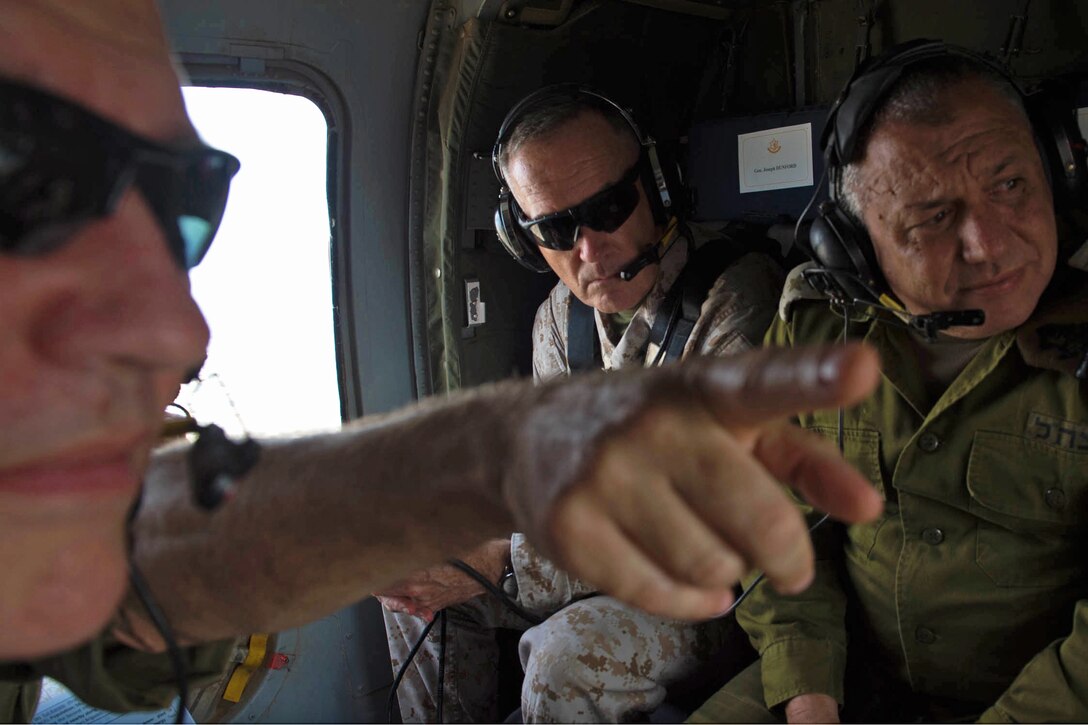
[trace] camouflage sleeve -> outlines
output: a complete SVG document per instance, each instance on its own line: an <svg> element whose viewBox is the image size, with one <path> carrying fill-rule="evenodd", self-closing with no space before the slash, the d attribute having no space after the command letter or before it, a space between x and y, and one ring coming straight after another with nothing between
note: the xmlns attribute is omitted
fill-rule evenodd
<svg viewBox="0 0 1088 725"><path fill-rule="evenodd" d="M118 712L165 708L177 694L174 673L168 653L155 654L140 652L118 642L111 635L102 635L86 645L59 655L34 662L32 666L36 674L51 677L62 683L84 702L92 707ZM187 663L188 681L191 689L202 686L222 674L235 647L234 639L200 646L183 648Z"/></svg>
<svg viewBox="0 0 1088 725"><path fill-rule="evenodd" d="M574 600L594 592L593 588L583 582L572 578L565 572L535 551L522 534L513 534L511 541L511 560L518 586L518 603L530 612L545 617L549 616Z"/></svg>
<svg viewBox="0 0 1088 725"><path fill-rule="evenodd" d="M758 345L774 316L784 279L784 275L779 265L770 257L764 254L751 253L744 256L732 264L719 276L702 306L699 319L685 348L685 355L695 352L702 355L723 356L747 351Z"/></svg>
<svg viewBox="0 0 1088 725"><path fill-rule="evenodd" d="M765 703L771 708L781 705L798 695L809 693L827 694L843 704L847 638L845 626L846 597L840 583L841 528L828 522L814 532L813 542L816 553L816 574L813 584L801 594L792 596L781 595L765 584L760 584L737 610L737 619L760 654ZM770 346L792 346L793 338L791 327L776 315L763 341Z"/></svg>
<svg viewBox="0 0 1088 725"><path fill-rule="evenodd" d="M1054 642L1031 660L993 706L983 713L980 722L1088 722L1088 602L1080 600L1075 607L1071 635Z"/></svg>
<svg viewBox="0 0 1088 725"><path fill-rule="evenodd" d="M532 334L532 361L534 382L540 383L565 374L568 369L566 353L566 330L567 320L565 288L559 283L537 309Z"/></svg>

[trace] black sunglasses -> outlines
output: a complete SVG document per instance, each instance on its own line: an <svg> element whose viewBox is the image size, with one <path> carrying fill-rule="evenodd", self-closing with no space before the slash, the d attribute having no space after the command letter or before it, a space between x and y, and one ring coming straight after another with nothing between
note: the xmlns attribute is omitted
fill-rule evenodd
<svg viewBox="0 0 1088 725"><path fill-rule="evenodd" d="M535 219L525 219L520 207L515 206L516 212L515 216L521 228L530 234L539 245L549 249L567 251L573 249L582 225L603 232L613 232L626 222L639 204L639 195L637 183L640 173L641 159L615 183L603 189L577 205L564 210L544 215Z"/></svg>
<svg viewBox="0 0 1088 725"><path fill-rule="evenodd" d="M0 252L25 255L42 254L63 244L80 225L112 214L127 190L134 184L142 193L162 229L173 257L184 270L192 269L204 258L222 219L232 178L241 165L231 154L205 146L173 148L142 138L67 100L24 84L0 80Z"/></svg>

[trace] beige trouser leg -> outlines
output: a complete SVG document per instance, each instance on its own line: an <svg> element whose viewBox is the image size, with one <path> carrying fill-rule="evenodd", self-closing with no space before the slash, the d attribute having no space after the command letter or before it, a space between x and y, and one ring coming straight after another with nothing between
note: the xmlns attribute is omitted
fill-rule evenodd
<svg viewBox="0 0 1088 725"><path fill-rule="evenodd" d="M445 722L498 722L509 713L497 713L498 649L495 636L496 628L524 629L528 623L512 614L488 594L448 609L443 686L443 718ZM436 623L408 669L398 690L398 697L403 723L436 722L440 642L439 627ZM385 619L394 676L426 626L426 622L416 617L383 610Z"/></svg>

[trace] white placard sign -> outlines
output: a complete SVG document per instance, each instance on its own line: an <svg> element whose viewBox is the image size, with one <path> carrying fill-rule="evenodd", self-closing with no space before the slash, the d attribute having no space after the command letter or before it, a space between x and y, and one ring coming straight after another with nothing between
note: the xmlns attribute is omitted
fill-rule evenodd
<svg viewBox="0 0 1088 725"><path fill-rule="evenodd" d="M1077 117L1078 123L1081 133L1084 138L1088 138L1088 107L1084 108L1079 108L1077 112Z"/></svg>
<svg viewBox="0 0 1088 725"><path fill-rule="evenodd" d="M738 135L739 193L748 193L813 185L812 152L812 134L811 123L807 123Z"/></svg>

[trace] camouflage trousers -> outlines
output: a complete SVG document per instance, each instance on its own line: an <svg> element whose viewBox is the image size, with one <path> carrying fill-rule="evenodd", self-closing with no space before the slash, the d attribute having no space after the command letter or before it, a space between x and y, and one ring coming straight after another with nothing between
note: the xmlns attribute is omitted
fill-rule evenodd
<svg viewBox="0 0 1088 725"><path fill-rule="evenodd" d="M501 722L509 713L497 712L498 652L495 630L502 627L523 631L518 648L525 679L521 693L522 718L525 723L564 722L621 722L641 719L665 700L666 686L691 674L726 642L735 625L731 619L697 623L666 620L640 612L609 597L595 596L574 602L550 616L541 625L531 626L488 595L448 609L443 696L444 719L448 722ZM398 691L403 722L435 722L440 643L436 625L408 669ZM392 665L396 673L427 623L411 616L385 611Z"/></svg>

